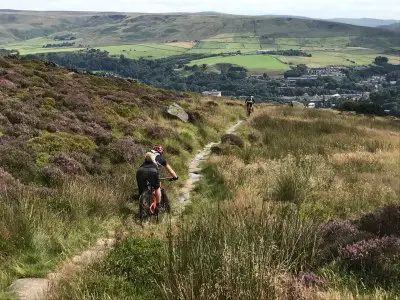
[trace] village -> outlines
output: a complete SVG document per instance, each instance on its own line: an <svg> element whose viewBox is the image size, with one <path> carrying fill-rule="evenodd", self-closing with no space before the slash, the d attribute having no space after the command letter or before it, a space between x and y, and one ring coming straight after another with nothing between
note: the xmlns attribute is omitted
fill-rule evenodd
<svg viewBox="0 0 400 300"><path fill-rule="evenodd" d="M369 101L371 92L377 92L389 86L396 86L400 85L399 80L387 80L386 75L374 75L354 83L352 88L343 90L339 88L331 89L332 82L341 82L345 81L347 77L346 73L350 70L361 71L369 67L367 66L348 67L342 66L325 66L327 67L309 68L304 74L297 76L267 76L264 74L250 74L249 78L265 83L267 85L272 85L276 87L277 95L273 100L279 103L283 103L293 105L300 105L311 108L324 108L335 107L345 101ZM215 89L210 91L204 91L202 94L206 96L212 96L219 97L224 96L222 92ZM317 82L322 80L327 81L322 86L318 86ZM231 98L242 99L248 96L246 95ZM256 99L262 103L265 99Z"/></svg>

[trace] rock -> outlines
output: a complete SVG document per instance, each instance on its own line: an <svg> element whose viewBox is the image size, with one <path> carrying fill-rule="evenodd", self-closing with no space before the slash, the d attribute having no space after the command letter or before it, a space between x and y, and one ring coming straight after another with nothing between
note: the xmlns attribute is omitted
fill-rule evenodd
<svg viewBox="0 0 400 300"><path fill-rule="evenodd" d="M185 110L180 106L178 104L174 103L168 107L167 112L168 114L177 118L186 123L189 121L189 117Z"/></svg>
<svg viewBox="0 0 400 300"><path fill-rule="evenodd" d="M4 87L9 89L13 89L16 88L16 85L12 82L9 80L2 78L0 80L0 87Z"/></svg>
<svg viewBox="0 0 400 300"><path fill-rule="evenodd" d="M22 300L40 300L45 299L47 293L49 289L49 280L42 278L27 278L23 279L19 279L13 282L9 289L13 292Z"/></svg>

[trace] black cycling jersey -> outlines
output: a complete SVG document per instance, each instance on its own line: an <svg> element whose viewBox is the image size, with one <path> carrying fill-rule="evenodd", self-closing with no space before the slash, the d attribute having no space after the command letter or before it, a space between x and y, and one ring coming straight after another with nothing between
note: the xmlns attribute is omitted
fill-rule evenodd
<svg viewBox="0 0 400 300"><path fill-rule="evenodd" d="M138 186L139 194L142 194L144 190L145 190L147 186L147 182L150 184L152 189L158 189L160 186L159 173L158 166L152 162L150 161L145 161L139 168L136 174L136 178ZM157 155L155 159L158 164L165 167L167 163L166 159L161 155Z"/></svg>

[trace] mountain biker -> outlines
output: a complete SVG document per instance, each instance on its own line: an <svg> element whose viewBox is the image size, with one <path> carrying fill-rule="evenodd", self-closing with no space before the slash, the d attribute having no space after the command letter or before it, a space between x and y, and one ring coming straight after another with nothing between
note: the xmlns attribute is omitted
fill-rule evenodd
<svg viewBox="0 0 400 300"><path fill-rule="evenodd" d="M146 153L144 162L139 168L136 173L137 185L138 185L139 195L140 195L145 191L147 187L147 183L151 184L151 188L155 190L156 201L158 207L160 205L161 197L161 192L159 174L159 169L161 166L165 167L172 177L177 181L178 178L175 172L163 156L163 147L160 145L155 145L152 150Z"/></svg>
<svg viewBox="0 0 400 300"><path fill-rule="evenodd" d="M255 103L254 97L253 96L249 96L245 99L245 103L248 110L249 108L251 109L253 108L253 104Z"/></svg>

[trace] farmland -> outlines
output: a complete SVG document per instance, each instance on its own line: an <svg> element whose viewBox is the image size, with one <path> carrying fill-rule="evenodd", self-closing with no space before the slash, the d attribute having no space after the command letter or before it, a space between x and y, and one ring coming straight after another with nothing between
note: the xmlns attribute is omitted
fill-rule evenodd
<svg viewBox="0 0 400 300"><path fill-rule="evenodd" d="M288 69L290 65L305 64L310 67L317 67L329 65L359 65L370 64L376 56L384 54L386 49L396 49L400 41L400 37L397 33L382 29L372 28L314 20L290 18L234 16L226 15L152 15L130 14L113 15L90 13L55 13L51 15L38 12L2 12L0 18L4 24L0 34L0 48L17 49L21 55L54 52L69 52L89 48L104 50L117 57L122 56L132 59L144 58L155 59L185 54L211 54L215 55L232 52L243 54L256 54L256 50L304 50L313 57L297 57L277 56L269 57L252 55L251 57L227 57L221 56L210 58L204 61L193 61L192 64L206 63L211 65L221 63L234 63L247 68L252 72L282 72ZM43 48L45 44L58 44L56 36L74 36L75 47ZM398 56L388 56L391 63L400 63ZM43 24L39 29L35 27L39 22Z"/></svg>
<svg viewBox="0 0 400 300"><path fill-rule="evenodd" d="M238 65L242 66L252 71L262 71L266 70L273 71L282 72L290 68L285 64L276 59L275 57L263 55L246 55L244 56L238 56L218 57L214 57L208 58L192 61L191 65L203 65L201 64L213 65L222 63L226 63Z"/></svg>
<svg viewBox="0 0 400 300"><path fill-rule="evenodd" d="M109 52L112 56L124 56L131 59L145 58L155 59L184 54L217 54L237 52L246 55L234 56L219 56L192 61L190 65L201 64L213 65L223 63L237 64L246 68L251 72L260 72L281 73L288 69L290 65L305 64L310 67L319 67L329 65L341 65L350 66L371 64L376 56L385 55L390 59L390 63L400 64L400 57L393 55L386 55L377 50L357 47L345 47L345 42L349 40L344 37L324 38L306 38L302 39L292 38L283 38L266 41L253 37L241 35L218 35L212 38L197 42L144 43L117 45L95 47L98 49ZM9 49L18 49L22 55L55 52L68 52L81 50L85 48L43 48L42 46L49 43L54 43L52 39L37 38L22 42L5 45ZM295 49L303 49L313 57L279 56L254 55L260 49L276 50Z"/></svg>

